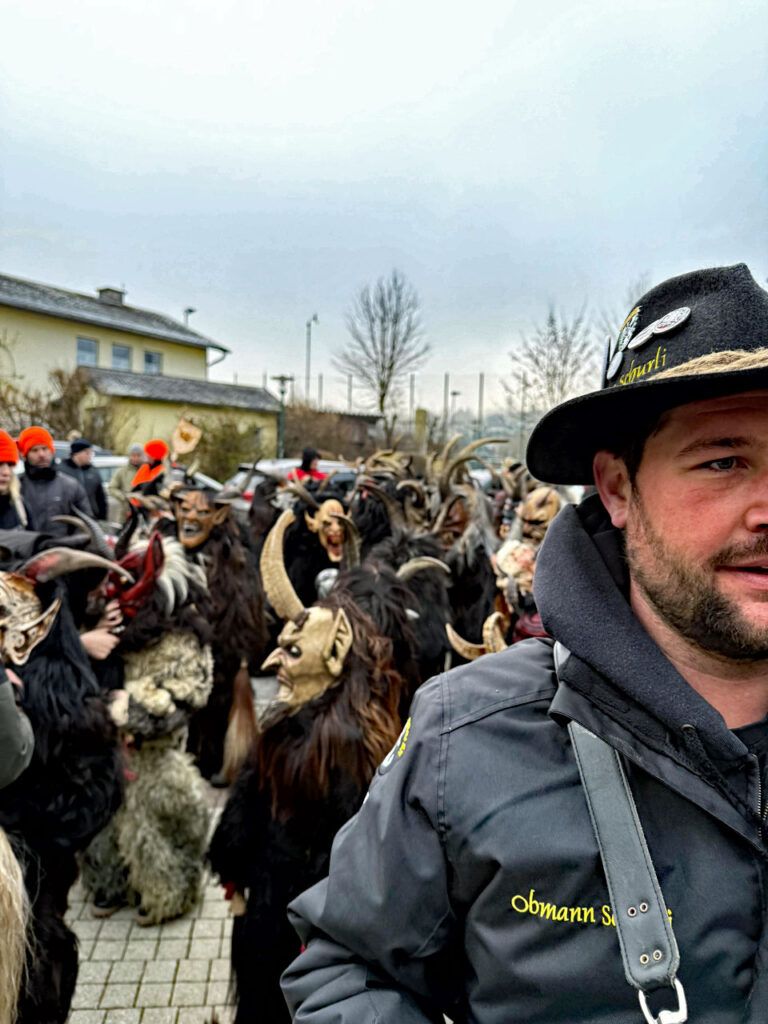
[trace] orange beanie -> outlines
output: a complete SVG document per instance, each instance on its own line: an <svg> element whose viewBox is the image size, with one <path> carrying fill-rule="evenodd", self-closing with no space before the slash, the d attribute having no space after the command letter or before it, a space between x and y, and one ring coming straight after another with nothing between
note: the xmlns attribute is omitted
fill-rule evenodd
<svg viewBox="0 0 768 1024"><path fill-rule="evenodd" d="M18 452L16 443L7 432L0 430L0 463L8 463L16 465L18 461Z"/></svg>
<svg viewBox="0 0 768 1024"><path fill-rule="evenodd" d="M32 447L39 446L47 446L55 455L55 449L53 440L51 435L45 428L37 426L31 426L22 431L19 436L17 444L22 457L26 457L27 453Z"/></svg>
<svg viewBox="0 0 768 1024"><path fill-rule="evenodd" d="M147 442L144 446L144 451L148 458L153 460L162 461L169 453L168 445L163 441L158 439L154 439Z"/></svg>

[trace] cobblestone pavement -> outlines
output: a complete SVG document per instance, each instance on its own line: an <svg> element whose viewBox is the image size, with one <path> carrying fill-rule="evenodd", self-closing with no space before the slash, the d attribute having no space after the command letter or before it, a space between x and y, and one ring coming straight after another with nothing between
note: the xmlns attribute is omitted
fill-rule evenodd
<svg viewBox="0 0 768 1024"><path fill-rule="evenodd" d="M221 887L209 878L200 902L184 917L156 927L142 927L134 923L134 909L122 909L106 920L94 919L79 882L70 891L70 907L67 919L79 939L80 971L68 1024L210 1024L215 1019L221 1024L232 1024L233 1010L228 1001L230 971L229 948L232 923ZM210 801L217 816L226 799L226 791L210 789Z"/></svg>

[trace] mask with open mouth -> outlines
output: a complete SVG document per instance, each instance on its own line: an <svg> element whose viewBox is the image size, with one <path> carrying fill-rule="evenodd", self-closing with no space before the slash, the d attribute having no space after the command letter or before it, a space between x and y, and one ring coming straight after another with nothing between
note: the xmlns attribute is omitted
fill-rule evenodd
<svg viewBox="0 0 768 1024"><path fill-rule="evenodd" d="M214 528L224 522L229 514L229 505L217 506L211 496L203 490L178 490L174 496L173 505L177 524L179 540L186 549L196 549L205 544Z"/></svg>
<svg viewBox="0 0 768 1024"><path fill-rule="evenodd" d="M330 499L323 502L313 517L305 512L305 521L309 529L317 535L330 560L335 563L341 562L344 551L344 544L346 535L344 522L335 517L344 516L344 509L340 502L334 499Z"/></svg>

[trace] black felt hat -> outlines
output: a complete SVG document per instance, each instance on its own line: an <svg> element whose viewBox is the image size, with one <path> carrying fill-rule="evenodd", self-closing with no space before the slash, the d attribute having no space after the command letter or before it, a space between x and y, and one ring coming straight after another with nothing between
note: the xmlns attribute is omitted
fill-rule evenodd
<svg viewBox="0 0 768 1024"><path fill-rule="evenodd" d="M707 269L673 278L648 291L632 308L615 339L608 339L601 390L570 400L547 413L533 430L527 449L527 466L535 478L552 483L588 484L592 482L592 460L598 450L620 451L641 424L652 423L663 411L690 402L768 386L768 294L753 279L746 264L730 267Z"/></svg>

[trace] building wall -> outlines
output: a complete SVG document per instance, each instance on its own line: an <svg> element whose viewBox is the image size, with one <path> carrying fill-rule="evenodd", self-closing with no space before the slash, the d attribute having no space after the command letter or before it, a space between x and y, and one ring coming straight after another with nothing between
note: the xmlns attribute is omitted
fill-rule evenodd
<svg viewBox="0 0 768 1024"><path fill-rule="evenodd" d="M220 407L155 402L139 399L113 398L109 400L115 453L123 454L130 444L136 442L143 443L152 438L159 438L170 444L173 431L181 416L190 418L205 431L206 421L211 422L220 416L236 418L238 428L242 433L257 428L261 428L260 446L264 457L275 457L277 453L277 414ZM91 391L84 402L86 408L98 417L98 410L104 406L105 398Z"/></svg>
<svg viewBox="0 0 768 1024"><path fill-rule="evenodd" d="M77 336L93 339L98 342L98 367L112 369L112 344L129 346L132 358L131 369L135 372L144 373L144 351L161 353L163 376L207 379L206 350L142 336L126 332L15 309L0 305L0 341L3 345L0 355L0 374L5 378L22 378L19 383L45 392L49 388L48 374L55 369L74 370L77 364ZM10 354L4 350L5 345L10 348Z"/></svg>

